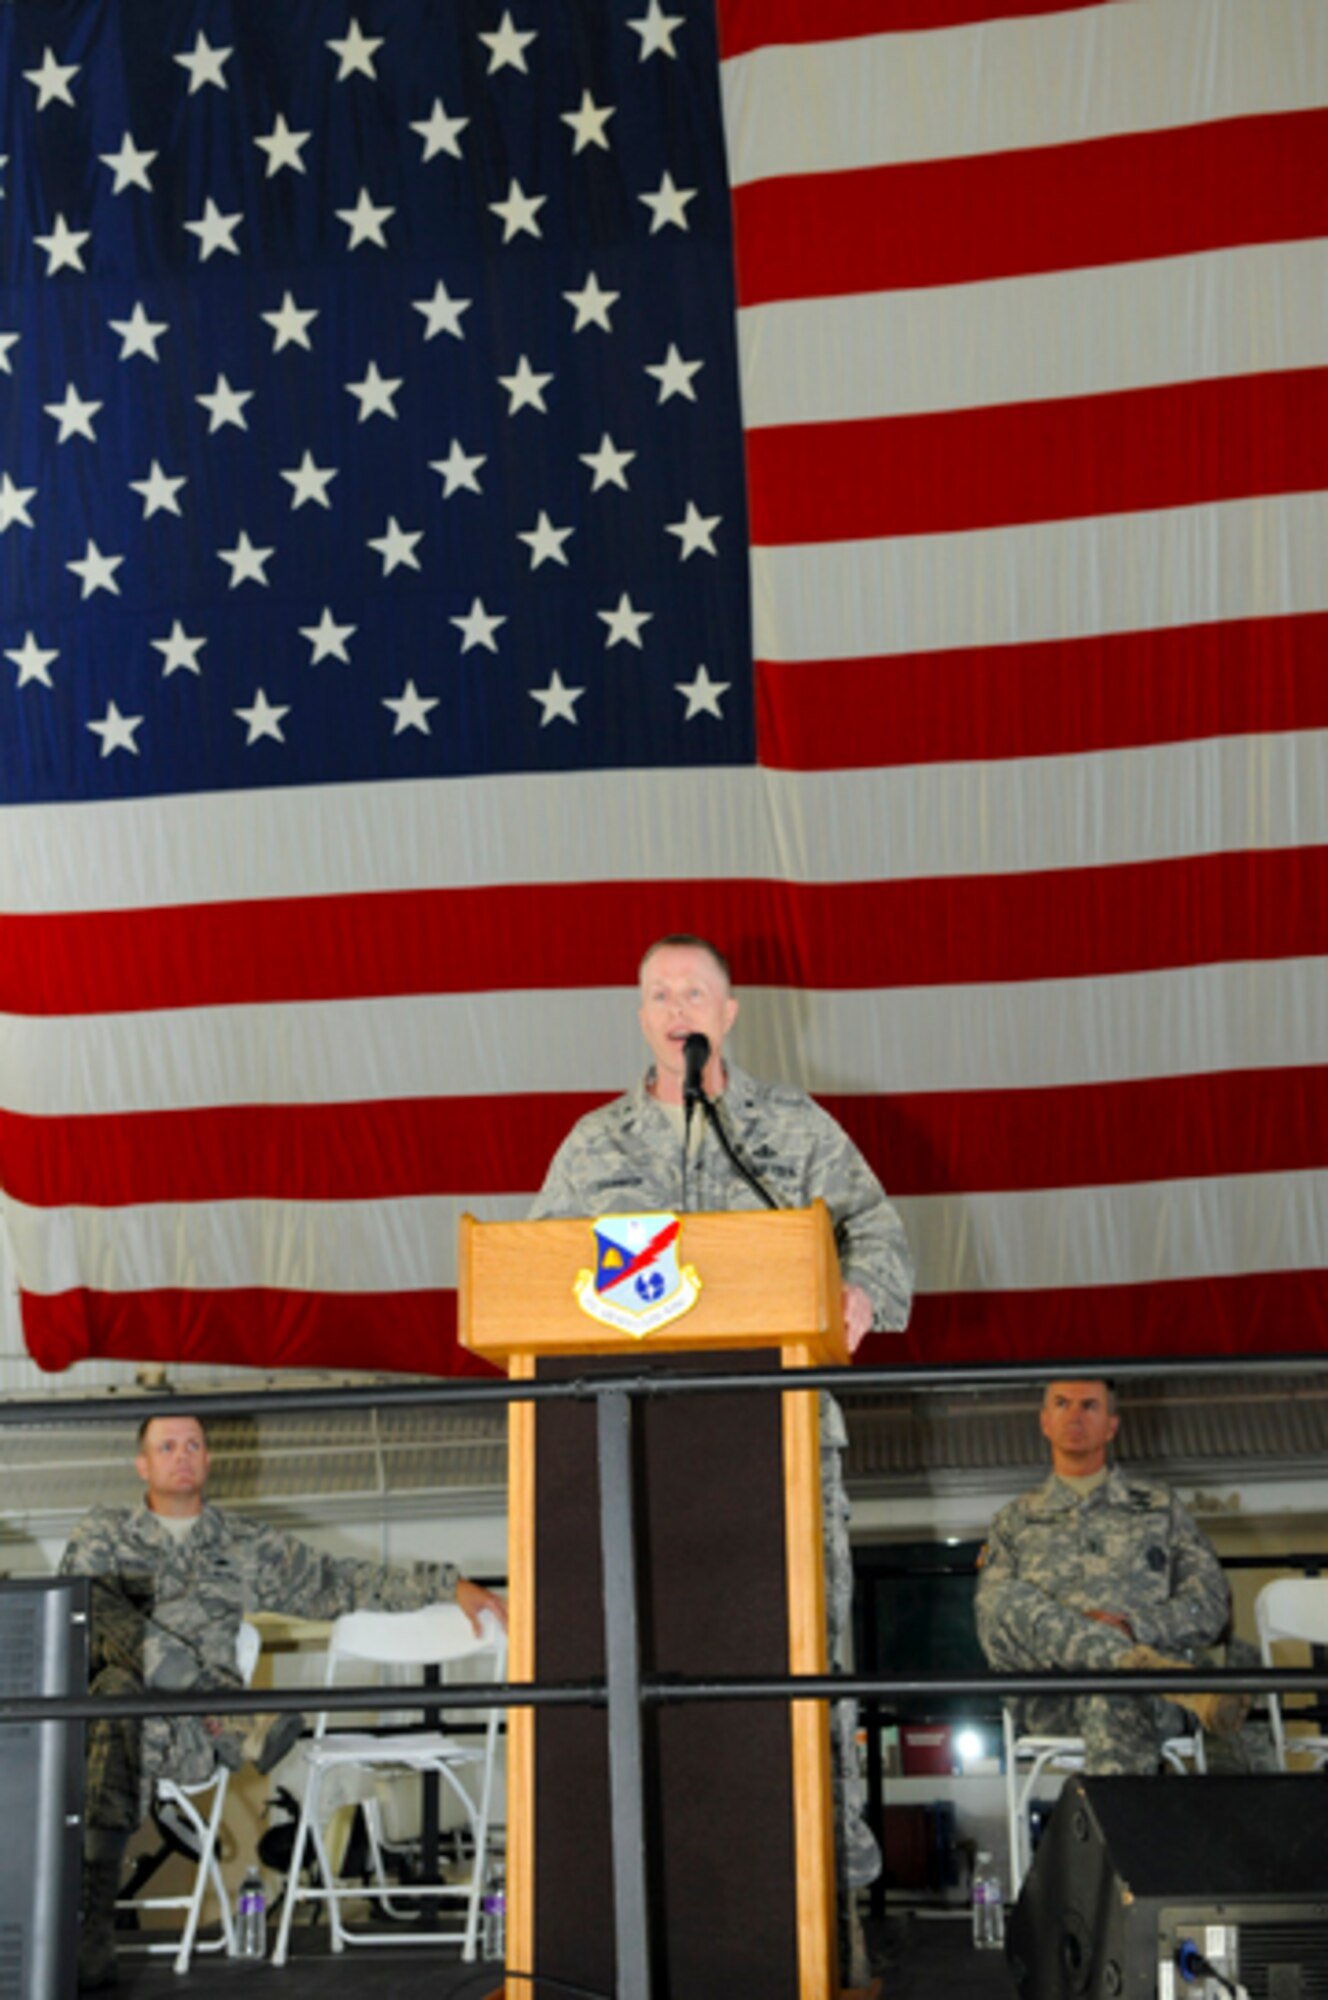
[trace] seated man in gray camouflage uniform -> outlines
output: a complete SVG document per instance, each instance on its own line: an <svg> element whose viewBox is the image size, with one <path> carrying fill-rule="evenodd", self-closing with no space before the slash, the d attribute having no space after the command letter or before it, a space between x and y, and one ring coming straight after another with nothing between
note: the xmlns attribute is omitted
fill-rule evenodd
<svg viewBox="0 0 1328 2000"><path fill-rule="evenodd" d="M654 1062L632 1091L580 1120L557 1152L531 1212L532 1219L600 1215L616 1212L757 1210L764 1204L731 1162L705 1117L686 1122L683 1098L686 1038L705 1035L711 1048L702 1080L740 1157L753 1167L780 1207L801 1207L823 1198L832 1218L841 1267L844 1326L850 1353L872 1328L901 1332L909 1318L914 1268L902 1221L859 1150L830 1115L798 1088L756 1081L724 1055L724 1045L739 1011L726 960L712 944L689 934L673 934L652 945L641 960L639 1022ZM821 1462L830 1670L846 1668L853 1582L841 1459L848 1440L842 1413L833 1397L821 1397ZM863 1789L856 1775L855 1704L835 1706L833 1736L841 1910L848 1922L852 1891L880 1873L880 1852L860 1813ZM867 1972L857 1926L844 1951L849 1978L859 1985Z"/></svg>
<svg viewBox="0 0 1328 2000"><path fill-rule="evenodd" d="M126 1842L150 1810L159 1776L187 1784L207 1781L218 1762L237 1769L247 1756L269 1770L300 1735L301 1719L287 1713L253 1729L253 1717L227 1718L226 1697L240 1685L236 1664L237 1636L244 1613L263 1610L326 1619L361 1606L403 1610L455 1599L475 1622L486 1608L506 1624L503 1600L465 1579L448 1563L393 1567L321 1555L305 1542L247 1517L228 1515L204 1499L210 1461L204 1427L194 1415L152 1417L141 1426L136 1469L145 1486L144 1505L94 1508L80 1523L63 1554L61 1572L92 1578L91 1691L112 1695L216 1688L219 1713L211 1717L164 1714L141 1721L111 1716L88 1723L83 1920L79 1957L79 1988L89 1990L116 1982L112 1916Z"/></svg>
<svg viewBox="0 0 1328 2000"><path fill-rule="evenodd" d="M979 1637L991 1667L1010 1672L1060 1669L1084 1673L1195 1666L1223 1635L1231 1613L1226 1578L1210 1545L1167 1487L1109 1468L1106 1453L1119 1425L1112 1386L1103 1380L1061 1380L1047 1385L1040 1423L1051 1450L1052 1474L1037 1490L1010 1503L997 1514L982 1557L975 1602ZM1156 1773L1162 1741L1185 1731L1185 1718L1173 1701L1145 1695L1040 1696L1016 1704L1020 1733L1080 1736L1085 1742L1085 1769L1092 1774ZM1248 1706L1244 1696L1198 1692L1177 1698L1205 1729L1222 1736L1238 1731Z"/></svg>

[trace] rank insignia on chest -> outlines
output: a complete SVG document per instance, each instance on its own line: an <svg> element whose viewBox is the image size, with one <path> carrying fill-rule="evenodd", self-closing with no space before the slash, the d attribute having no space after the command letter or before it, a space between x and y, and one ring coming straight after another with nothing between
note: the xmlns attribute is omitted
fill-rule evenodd
<svg viewBox="0 0 1328 2000"><path fill-rule="evenodd" d="M678 1255L681 1222L675 1214L657 1214L604 1216L593 1221L596 1258L595 1268L578 1271L573 1290L583 1312L600 1323L639 1338L672 1323L692 1308L700 1295L701 1281L694 1267L680 1265Z"/></svg>

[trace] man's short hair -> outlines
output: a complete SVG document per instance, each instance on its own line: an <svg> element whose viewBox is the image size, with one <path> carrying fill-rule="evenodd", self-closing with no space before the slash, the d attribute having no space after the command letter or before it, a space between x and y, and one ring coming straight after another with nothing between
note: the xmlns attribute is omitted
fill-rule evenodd
<svg viewBox="0 0 1328 2000"><path fill-rule="evenodd" d="M710 941L698 935L683 933L675 933L662 936L650 945L641 957L638 970L638 980L644 977L645 967L653 956L663 949L687 949L703 951L711 957L728 985L732 986L732 975L729 962L724 953Z"/></svg>
<svg viewBox="0 0 1328 2000"><path fill-rule="evenodd" d="M206 1422L195 1410L162 1409L153 1412L142 1420L138 1428L137 1437L137 1445L139 1452L143 1450L149 1428L156 1421L185 1419L195 1423L202 1434L205 1448L208 1442Z"/></svg>
<svg viewBox="0 0 1328 2000"><path fill-rule="evenodd" d="M1119 1414L1117 1387L1114 1379L1101 1375L1080 1373L1068 1375L1058 1375L1047 1380L1044 1384L1041 1402L1044 1407L1051 1389L1055 1383L1074 1381L1100 1383L1106 1391L1109 1414L1114 1415Z"/></svg>

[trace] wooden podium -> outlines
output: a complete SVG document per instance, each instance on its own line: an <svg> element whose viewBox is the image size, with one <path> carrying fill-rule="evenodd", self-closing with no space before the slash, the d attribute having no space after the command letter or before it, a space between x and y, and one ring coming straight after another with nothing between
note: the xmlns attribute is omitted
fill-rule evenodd
<svg viewBox="0 0 1328 2000"><path fill-rule="evenodd" d="M609 1992L648 1991L658 2000L829 2000L838 1991L827 1704L765 1700L652 1703L643 1713L641 1753L647 1832L641 1879L649 1908L650 1972L635 1982L616 1964L614 1900L625 1895L610 1835L610 1741L603 1708L542 1706L509 1713L507 1967ZM817 1393L734 1389L636 1398L630 1442L641 1674L705 1679L827 1671ZM829 1215L820 1201L803 1211L682 1215L677 1259L700 1276L700 1299L681 1319L640 1339L598 1324L578 1306L574 1281L597 1262L592 1220L460 1225L459 1334L467 1349L504 1366L515 1381L689 1370L722 1374L846 1364L839 1272ZM512 1404L509 1415L510 1678L596 1681L606 1676L604 1586L596 1431L595 1399ZM529 1980L507 1980L508 2000L529 1995ZM611 1694L615 1642L607 1646Z"/></svg>

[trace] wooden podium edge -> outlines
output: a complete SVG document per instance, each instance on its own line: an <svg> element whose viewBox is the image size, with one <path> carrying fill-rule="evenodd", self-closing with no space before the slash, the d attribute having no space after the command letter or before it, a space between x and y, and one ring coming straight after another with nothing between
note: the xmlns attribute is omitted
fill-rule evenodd
<svg viewBox="0 0 1328 2000"><path fill-rule="evenodd" d="M822 1700L790 1702L799 1982L799 2000L829 2000L836 1991L835 1887L828 1704ZM827 1635L823 1552L819 1397L815 1391L786 1392L781 1396L785 1484L786 1580L789 1626L789 1673L824 1675L827 1670ZM784 1350L784 1367L793 1371L813 1365L810 1349L791 1347Z"/></svg>
<svg viewBox="0 0 1328 2000"><path fill-rule="evenodd" d="M535 1680L535 1405L529 1401L509 1404L508 1569L510 1610L509 1673L513 1683ZM505 1962L515 1973L534 1971L534 1708L508 1710L507 1751L507 1921ZM535 1357L514 1354L508 1368L512 1381L534 1379ZM505 2000L529 2000L529 1980L504 1978Z"/></svg>

